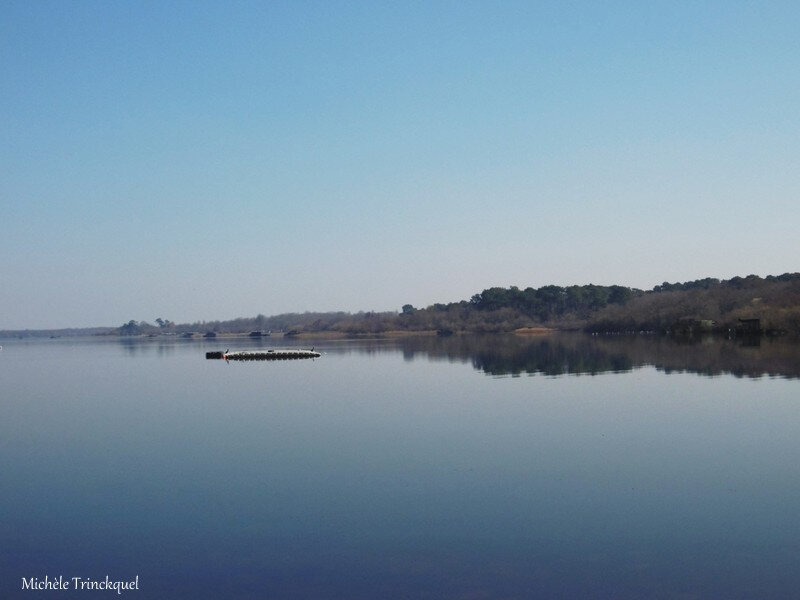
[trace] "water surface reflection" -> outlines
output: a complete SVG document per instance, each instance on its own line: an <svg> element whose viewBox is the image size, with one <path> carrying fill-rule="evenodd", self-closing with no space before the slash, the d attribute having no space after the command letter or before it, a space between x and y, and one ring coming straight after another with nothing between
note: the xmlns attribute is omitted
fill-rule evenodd
<svg viewBox="0 0 800 600"><path fill-rule="evenodd" d="M420 358L472 364L475 369L492 376L516 376L537 374L551 376L623 373L650 365L665 373L693 373L711 377L725 374L753 378L768 376L800 379L800 341L786 338L727 339L722 337L678 338L646 335L614 336L593 336L580 333L558 333L544 336L499 335L412 336L399 338L330 340L268 338L254 340L243 338L200 340L122 338L116 341L128 355L156 353L165 357L175 352L176 348L196 346L204 351L226 349L252 350L262 348L289 347L316 348L324 353L369 355L402 352L405 359L411 361Z"/></svg>
<svg viewBox="0 0 800 600"><path fill-rule="evenodd" d="M798 346L779 340L749 346L724 339L689 343L654 337L596 338L580 334L545 337L465 336L371 340L275 340L85 339L10 342L0 356L0 598L21 598L20 578L48 575L141 578L141 599L291 598L350 599L397 598L788 598L800 588L800 475L795 458L800 452L797 382L765 377L756 383L731 377L663 376L678 372L798 378ZM205 351L315 345L321 360L241 363L205 359ZM78 598L86 594L53 594L52 598Z"/></svg>
<svg viewBox="0 0 800 600"><path fill-rule="evenodd" d="M688 372L708 376L730 374L740 377L778 376L788 378L800 378L800 343L784 339L732 340L716 337L685 339L655 336L590 336L582 334L557 334L533 337L506 335L431 337L413 337L397 340L396 344L408 360L420 357L473 363L474 368L493 376L519 376L523 374L541 374L551 376L626 372L651 365L667 374ZM384 341L362 345L362 351L368 352L388 348Z"/></svg>

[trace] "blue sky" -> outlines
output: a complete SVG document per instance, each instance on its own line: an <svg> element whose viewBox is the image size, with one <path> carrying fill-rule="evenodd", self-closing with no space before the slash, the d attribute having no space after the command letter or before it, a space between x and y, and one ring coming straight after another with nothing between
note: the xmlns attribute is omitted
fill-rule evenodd
<svg viewBox="0 0 800 600"><path fill-rule="evenodd" d="M0 10L0 328L112 325L161 317L182 322L307 310L396 310L407 301L418 306L463 299L491 285L621 284L646 288L665 281L799 271L800 167L800 4L793 2L221 2L2 2Z"/></svg>

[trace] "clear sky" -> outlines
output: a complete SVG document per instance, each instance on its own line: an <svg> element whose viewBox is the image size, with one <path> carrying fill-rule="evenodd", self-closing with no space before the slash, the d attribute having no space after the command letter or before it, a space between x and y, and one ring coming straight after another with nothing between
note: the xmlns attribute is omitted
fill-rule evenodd
<svg viewBox="0 0 800 600"><path fill-rule="evenodd" d="M455 2L0 2L0 14L0 328L112 325L161 317L181 322L310 310L388 310L460 300L492 285L611 284L648 288L663 281L800 271L800 2Z"/></svg>

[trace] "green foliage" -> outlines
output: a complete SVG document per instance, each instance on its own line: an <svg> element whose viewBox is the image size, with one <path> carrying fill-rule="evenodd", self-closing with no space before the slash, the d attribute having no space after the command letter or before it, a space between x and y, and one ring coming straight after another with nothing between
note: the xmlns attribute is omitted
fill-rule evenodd
<svg viewBox="0 0 800 600"><path fill-rule="evenodd" d="M121 335L135 335L139 333L139 326L136 320L130 320L129 322L121 326L119 329Z"/></svg>
<svg viewBox="0 0 800 600"><path fill-rule="evenodd" d="M589 284L590 285L562 287L551 285L535 289L529 287L522 291L513 286L507 289L497 287L489 288L471 298L470 302L477 310L490 311L506 308L512 308L529 317L534 317L543 322L559 318L567 314L577 314L585 316L604 307L610 303L623 304L640 291L620 286L600 286Z"/></svg>
<svg viewBox="0 0 800 600"><path fill-rule="evenodd" d="M117 331L120 335L142 335L154 331L156 327L146 322L138 322L134 320L131 320L118 328Z"/></svg>

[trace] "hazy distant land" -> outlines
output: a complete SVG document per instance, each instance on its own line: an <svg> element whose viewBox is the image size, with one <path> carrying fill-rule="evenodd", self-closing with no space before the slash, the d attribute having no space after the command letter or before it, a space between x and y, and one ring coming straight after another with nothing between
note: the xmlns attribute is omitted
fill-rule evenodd
<svg viewBox="0 0 800 600"><path fill-rule="evenodd" d="M755 332L773 334L800 334L800 272L762 278L754 275L721 280L710 278L681 283L664 283L646 291L622 286L577 285L565 287L551 285L538 288L488 288L466 300L416 308L407 303L397 312L311 312L237 318L232 320L177 323L158 317L153 323L133 320L118 327L75 328L50 330L0 330L1 337L54 337L83 335L158 336L207 336L277 334L330 336L397 335L429 333L445 334L467 332L514 332L540 333L549 330L581 330L593 333L606 332Z"/></svg>

